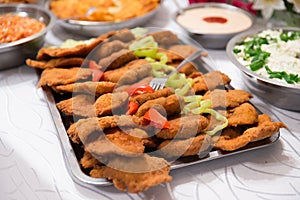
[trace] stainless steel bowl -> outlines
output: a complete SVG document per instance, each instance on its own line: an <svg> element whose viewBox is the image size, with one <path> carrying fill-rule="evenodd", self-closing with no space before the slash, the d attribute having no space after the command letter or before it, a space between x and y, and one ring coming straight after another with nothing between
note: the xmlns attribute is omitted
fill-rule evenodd
<svg viewBox="0 0 300 200"><path fill-rule="evenodd" d="M249 17L252 23L250 27L244 30L243 31L245 31L251 28L254 23L255 19L253 15L246 11L234 6L228 4L222 3L197 3L189 6L183 9L183 13L177 12L174 17L175 22L188 33L191 37L197 41L203 46L206 48L213 49L225 49L227 42L235 35L241 32L243 32L241 31L237 32L233 32L224 34L214 33L208 33L186 27L177 21L177 17L184 14L184 12L192 9L201 8L221 8L232 11L236 11L240 13L242 13ZM214 15L214 13L211 14ZM199 19L194 19L197 20Z"/></svg>
<svg viewBox="0 0 300 200"><path fill-rule="evenodd" d="M61 19L57 18L57 23L67 31L80 35L88 37L95 37L100 35L109 31L122 29L125 28L132 28L143 25L144 24L154 16L159 10L162 4L163 0L161 0L159 5L153 10L144 15L140 16L130 19L118 22L109 22L91 21L87 21L71 19ZM46 8L49 8L49 4L50 2L49 1L45 4Z"/></svg>
<svg viewBox="0 0 300 200"><path fill-rule="evenodd" d="M33 35L10 43L0 44L0 70L13 67L19 66L23 64L27 58L33 58L37 53L39 49L43 46L44 42L45 36L48 31L52 26L54 22L54 16L48 11L42 7L37 5L29 4L2 4L0 7L0 15L5 15L3 14L11 13L15 15L19 15L21 16L34 18L46 24L46 28L39 32Z"/></svg>
<svg viewBox="0 0 300 200"><path fill-rule="evenodd" d="M245 32L235 36L228 43L226 49L227 54L229 58L233 63L237 67L241 70L241 73L246 86L247 86L252 93L257 95L263 100L276 106L284 109L296 111L300 111L300 86L293 85L267 78L256 73L247 68L238 61L235 56L233 52L234 46L238 43L242 41L249 36L253 36L262 31L264 29L257 29L251 31ZM300 31L300 28L271 28L276 30L280 29L284 31L295 30Z"/></svg>

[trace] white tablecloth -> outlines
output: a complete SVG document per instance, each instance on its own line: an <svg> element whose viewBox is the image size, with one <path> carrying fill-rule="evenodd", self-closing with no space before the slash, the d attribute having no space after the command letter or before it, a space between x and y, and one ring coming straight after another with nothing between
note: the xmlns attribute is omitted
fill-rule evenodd
<svg viewBox="0 0 300 200"><path fill-rule="evenodd" d="M62 150L56 129L49 111L43 92L37 88L38 76L34 70L26 66L21 66L16 68L0 71L0 199L35 200L42 199L54 200L59 199L68 200L109 199L206 199L212 200L217 199L300 199L300 113L288 111L277 108L254 97L252 102L262 111L271 115L274 120L283 121L290 129L282 129L279 141L267 147L231 156L184 168L171 171L173 179L169 186L162 184L139 194L131 194L119 191L112 186L90 189L76 184L70 176L64 162ZM224 51L209 50L210 54L214 60L218 69L229 75L232 79L232 85L237 89L247 90L237 69L228 59ZM177 31L182 31L169 17L176 9L172 1L166 0L158 14L150 21L146 25L166 28ZM73 35L56 26L47 36L47 43L56 44ZM181 2L182 6L186 6L186 2Z"/></svg>

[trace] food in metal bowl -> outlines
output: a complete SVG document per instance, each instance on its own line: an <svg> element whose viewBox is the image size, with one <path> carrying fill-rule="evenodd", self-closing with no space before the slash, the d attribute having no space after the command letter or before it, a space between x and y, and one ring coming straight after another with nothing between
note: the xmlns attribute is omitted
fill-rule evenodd
<svg viewBox="0 0 300 200"><path fill-rule="evenodd" d="M184 29L195 39L200 42L203 46L207 48L220 49L225 48L227 43L230 38L236 34L246 30L250 28L253 24L254 19L252 15L245 11L236 7L227 4L219 3L197 3L199 4L194 4L184 9L183 8L183 13L177 13L175 17L175 21Z"/></svg>
<svg viewBox="0 0 300 200"><path fill-rule="evenodd" d="M22 17L18 15L14 15L10 13L5 15L0 16L0 22L1 26L0 35L0 44L5 43L13 42L30 36L39 32L45 28L46 27L45 23L42 22L30 17Z"/></svg>
<svg viewBox="0 0 300 200"><path fill-rule="evenodd" d="M54 16L48 11L40 6L31 4L2 4L0 7L0 24L1 28L0 35L1 36L0 43L0 70L2 69L19 66L25 63L25 59L34 57L39 49L43 46L45 36L48 31L52 26L54 22Z"/></svg>
<svg viewBox="0 0 300 200"><path fill-rule="evenodd" d="M160 0L99 0L101 1L87 0L83 1L77 0L52 0L49 5L50 10L60 19L67 19L71 18L79 20L94 21L109 21L116 22L129 19L143 15L147 13L156 8L159 4Z"/></svg>
<svg viewBox="0 0 300 200"><path fill-rule="evenodd" d="M300 52L300 31L291 31L275 30L267 29L269 30L264 30L253 36L248 37L243 41L238 44L236 44L233 51L238 61L246 67L258 74L268 78L283 81L284 83L300 85L300 62L299 58Z"/></svg>
<svg viewBox="0 0 300 200"><path fill-rule="evenodd" d="M161 7L163 0L148 0L144 1L140 0L131 1L125 0L115 1L91 1L93 3L84 5L81 1L74 0L77 4L72 7L72 3L68 4L67 1L56 1L48 1L45 5L46 8L50 10L54 13L58 12L57 19L58 24L68 31L82 36L89 37L96 37L102 34L113 30L117 30L127 28L132 28L143 25L149 20L158 12ZM57 11L54 11L53 2L60 2L61 6ZM74 11L74 9L81 9L78 11ZM99 6L101 2L102 2L103 6ZM107 11L102 11L105 7ZM65 16L60 16L62 12ZM88 0L83 2L89 2Z"/></svg>
<svg viewBox="0 0 300 200"><path fill-rule="evenodd" d="M230 40L227 46L227 54L232 62L243 72L246 84L252 91L263 99L281 108L298 111L300 110L300 102L296 99L300 99L300 63L299 59L300 49L300 29L296 28L282 27L283 28L260 29L247 32L237 35Z"/></svg>

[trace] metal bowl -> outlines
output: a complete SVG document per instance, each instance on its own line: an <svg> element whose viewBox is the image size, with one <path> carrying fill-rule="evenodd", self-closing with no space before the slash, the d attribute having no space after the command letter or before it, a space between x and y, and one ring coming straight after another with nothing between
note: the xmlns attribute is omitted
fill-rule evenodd
<svg viewBox="0 0 300 200"><path fill-rule="evenodd" d="M222 3L196 3L184 8L182 13L178 11L179 12L175 13L174 19L177 24L181 27L193 38L206 48L213 49L225 49L227 42L235 35L243 31L245 31L251 28L254 23L255 19L253 15L246 11L237 7L228 4ZM188 27L179 22L178 21L178 17L185 14L185 11L188 11L197 8L219 8L230 11L237 12L243 14L250 19L251 23L250 27L248 27L242 30L233 32L229 31L228 33L217 33L209 32L207 28L202 30L197 30L194 28ZM218 17L213 13L211 13L211 16ZM194 18L194 20L198 20L200 21L201 19Z"/></svg>
<svg viewBox="0 0 300 200"><path fill-rule="evenodd" d="M48 31L52 26L54 22L54 16L48 11L42 7L37 5L29 4L2 4L0 7L0 16L8 13L12 13L12 14L26 17L30 17L38 20L46 24L46 28L39 32L35 34L25 38L12 42L0 44L0 70L3 69L19 66L25 63L26 58L34 58L38 51L44 44L45 36Z"/></svg>
<svg viewBox="0 0 300 200"><path fill-rule="evenodd" d="M80 35L88 37L95 37L100 35L109 31L122 29L125 28L133 28L142 25L152 18L159 10L161 7L163 0L161 0L159 5L156 8L149 12L144 15L129 19L118 22L110 22L92 21L88 21L72 19L61 19L57 18L57 23L67 31ZM50 0L44 5L49 9Z"/></svg>
<svg viewBox="0 0 300 200"><path fill-rule="evenodd" d="M238 43L244 40L246 37L253 36L265 29L258 29L239 34L232 38L228 43L226 49L227 54L229 58L233 63L237 67L241 70L241 73L246 86L247 86L252 93L257 95L263 100L276 106L284 109L296 111L300 111L300 86L290 84L279 81L262 76L254 72L247 68L238 61L235 56L233 52L234 46ZM293 31L294 30L300 31L300 28L286 28L288 27L283 28L277 27L279 28L271 28L274 30Z"/></svg>

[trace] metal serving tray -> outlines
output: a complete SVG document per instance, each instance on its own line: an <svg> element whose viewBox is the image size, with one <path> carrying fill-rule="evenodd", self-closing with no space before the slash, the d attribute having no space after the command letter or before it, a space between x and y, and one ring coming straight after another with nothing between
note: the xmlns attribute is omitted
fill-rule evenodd
<svg viewBox="0 0 300 200"><path fill-rule="evenodd" d="M69 172L74 181L81 185L89 187L94 186L107 186L113 184L106 179L102 178L93 178L88 175L80 166L79 161L78 150L80 147L72 142L69 138L67 134L66 129L62 117L57 109L55 99L50 88L45 88L44 93L54 122L56 127L61 144L63 152L66 165ZM213 150L204 154L197 156L193 156L181 158L171 163L171 170L185 167L205 162L212 160L226 157L231 155L240 154L240 153L265 147L270 145L274 143L278 140L280 135L279 131L270 137L259 141L250 143L246 146L235 151L227 152L219 150Z"/></svg>
<svg viewBox="0 0 300 200"><path fill-rule="evenodd" d="M76 148L72 143L69 138L66 131L61 115L56 107L54 97L50 89L46 88L44 91L49 108L58 133L62 148L66 165L69 172L74 181L81 185L92 186L90 185L99 186L107 186L112 184L111 182L103 178L93 178L87 175L81 168L74 148ZM279 131L270 137L259 141L250 143L246 146L242 148L235 151L229 152L222 151L216 150L211 151L203 157L202 155L196 156L192 156L179 159L171 163L171 170L185 167L205 162L212 160L226 157L232 155L238 154L244 152L261 148L266 147L274 143L278 140L280 136Z"/></svg>
<svg viewBox="0 0 300 200"><path fill-rule="evenodd" d="M102 178L94 178L90 177L85 169L82 169L79 163L80 155L79 151L83 151L82 147L78 145L73 143L69 138L67 134L65 124L68 119L66 119L61 115L56 106L55 97L50 88L44 88L44 93L54 122L57 129L62 147L67 168L70 174L74 181L81 185L85 186L91 189L96 186L105 186L113 184L106 179ZM192 156L179 159L171 163L171 170L185 167L216 159L223 158L232 155L238 154L244 152L261 148L268 146L274 143L278 140L280 136L280 132L278 132L269 138L248 144L248 145L235 151L228 152L217 150L213 150L209 151L197 156ZM201 57L193 61L198 68L199 72L206 73L214 70L214 64L210 56L206 57ZM201 49L205 50L201 45L189 37L179 37L181 43L191 45ZM161 30L156 28L150 28L150 32ZM228 89L235 89L230 86L228 86ZM261 112L256 108L259 113ZM179 35L181 34L175 33Z"/></svg>

